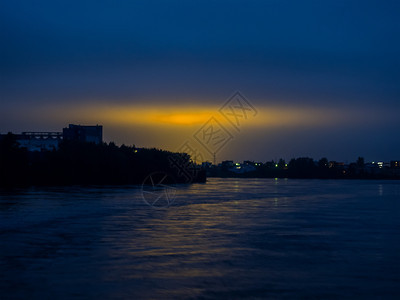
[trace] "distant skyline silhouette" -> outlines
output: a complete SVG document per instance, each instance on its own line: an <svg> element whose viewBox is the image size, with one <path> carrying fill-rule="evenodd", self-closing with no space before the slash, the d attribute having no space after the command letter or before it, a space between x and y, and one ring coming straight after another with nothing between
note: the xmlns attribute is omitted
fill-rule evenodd
<svg viewBox="0 0 400 300"><path fill-rule="evenodd" d="M56 131L68 124L104 124L104 141L141 147L155 147L173 151L194 134L211 117L218 115L218 109L236 90L242 92L258 111L257 118L246 123L241 130L217 155L218 161L231 159L237 161L249 159L260 161L306 156L318 159L325 156L338 161L354 161L361 155L368 161L400 159L400 142L398 138L400 99L400 40L400 4L396 1L230 1L122 1L115 4L90 0L74 3L46 1L38 3L23 1L2 3L0 33L3 42L0 51L0 132L43 131ZM221 119L228 130L234 130L230 123Z"/></svg>

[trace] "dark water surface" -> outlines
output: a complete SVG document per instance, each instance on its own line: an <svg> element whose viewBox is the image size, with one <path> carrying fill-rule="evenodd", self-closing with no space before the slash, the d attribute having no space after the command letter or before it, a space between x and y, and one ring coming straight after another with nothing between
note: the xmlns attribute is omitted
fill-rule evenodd
<svg viewBox="0 0 400 300"><path fill-rule="evenodd" d="M143 202L140 186L112 187L34 188L0 192L0 299L19 298L57 299L62 298L125 298L136 299L157 298L161 299L180 298L208 299L219 298L387 298L400 299L400 181L365 181L257 179L224 179L210 178L207 184L197 184L177 187L175 202L167 209L153 209Z"/></svg>

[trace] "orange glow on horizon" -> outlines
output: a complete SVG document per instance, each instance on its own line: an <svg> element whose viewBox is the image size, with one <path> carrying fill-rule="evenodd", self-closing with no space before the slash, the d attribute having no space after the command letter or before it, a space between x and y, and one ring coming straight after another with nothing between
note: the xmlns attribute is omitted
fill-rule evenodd
<svg viewBox="0 0 400 300"><path fill-rule="evenodd" d="M88 124L103 124L109 126L127 126L136 125L148 127L172 127L176 129L189 127L198 128L204 124L212 117L216 119L225 126L232 127L230 123L219 111L219 107L215 106L172 106L151 105L147 106L121 105L100 105L102 104L90 105L86 104L81 106L74 105L70 107L49 107L45 115L50 117L54 116L59 121L63 120L67 123ZM247 118L239 118L240 126L259 128L295 127L302 126L336 126L339 124L350 123L356 121L351 111L346 112L337 109L317 108L310 107L306 108L278 106L268 107L257 107L258 112L257 116L247 116ZM40 114L43 116L43 109Z"/></svg>
<svg viewBox="0 0 400 300"><path fill-rule="evenodd" d="M182 108L160 107L156 109L144 107L117 107L105 108L99 107L93 110L89 108L81 110L80 114L89 117L89 119L94 118L116 124L135 124L155 126L158 125L175 126L196 125L200 125L206 122L213 114L213 110L204 108L194 107Z"/></svg>
<svg viewBox="0 0 400 300"><path fill-rule="evenodd" d="M351 109L293 106L255 106L258 112L256 116L248 115L248 119L240 118L240 132L219 112L220 106L170 105L163 105L150 103L146 106L97 103L92 102L79 104L75 103L61 105L57 104L39 107L34 105L29 110L14 112L19 116L19 120L23 119L29 126L38 128L43 131L48 130L50 124L55 131L70 124L94 125L99 124L104 125L104 137L106 141L113 141L119 144L138 145L145 147L156 147L174 151L179 148L186 139L191 139L213 116L229 132L234 135L235 139L259 137L260 141L271 134L283 132L303 130L322 131L351 126L355 128L359 126L364 126L365 122L378 124L382 120L380 116L385 116L386 120L389 113L375 115L375 119L371 119L369 110Z"/></svg>
<svg viewBox="0 0 400 300"><path fill-rule="evenodd" d="M205 122L209 119L210 115L209 113L201 112L202 113L181 112L180 113L168 114L161 114L158 116L154 116L153 118L155 122L159 122L172 125L188 125L201 124Z"/></svg>

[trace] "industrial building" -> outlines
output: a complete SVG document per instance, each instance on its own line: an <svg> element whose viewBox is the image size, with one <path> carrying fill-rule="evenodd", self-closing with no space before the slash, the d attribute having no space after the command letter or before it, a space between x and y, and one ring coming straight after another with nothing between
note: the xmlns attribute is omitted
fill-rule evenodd
<svg viewBox="0 0 400 300"><path fill-rule="evenodd" d="M26 148L30 151L50 151L58 148L59 144L62 139L62 132L22 132L21 134L17 134L16 137L18 143L21 148Z"/></svg>
<svg viewBox="0 0 400 300"><path fill-rule="evenodd" d="M98 144L102 143L102 132L103 128L101 125L91 126L85 126L79 125L69 124L68 128L63 128L63 139L68 140L80 141L85 142L92 142L96 144Z"/></svg>
<svg viewBox="0 0 400 300"><path fill-rule="evenodd" d="M69 124L68 128L63 128L63 132L23 132L20 134L15 134L18 143L21 148L26 148L30 151L49 151L58 149L59 145L62 140L78 141L98 144L102 143L102 131L103 127L101 125L89 126ZM4 134L0 134L0 139L6 135Z"/></svg>

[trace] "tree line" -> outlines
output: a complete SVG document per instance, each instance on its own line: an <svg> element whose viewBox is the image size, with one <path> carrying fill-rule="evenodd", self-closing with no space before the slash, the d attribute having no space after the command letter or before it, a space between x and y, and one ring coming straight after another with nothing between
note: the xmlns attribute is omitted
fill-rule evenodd
<svg viewBox="0 0 400 300"><path fill-rule="evenodd" d="M15 136L9 133L0 140L0 186L50 185L63 185L86 184L90 185L121 184L141 184L150 173L157 172L168 174L163 183L175 183L202 182L206 180L204 171L198 169L189 181L179 167L186 168L191 165L190 155L182 153L175 153L158 149L137 148L133 146L117 146L114 142L98 144L73 141L62 141L57 150L36 152L31 152L24 148L20 148ZM170 161L179 161L179 165L173 165Z"/></svg>
<svg viewBox="0 0 400 300"><path fill-rule="evenodd" d="M206 170L209 177L236 177L259 178L298 178L337 179L400 179L400 169L384 168L379 168L377 164L375 168L367 168L363 157L358 157L357 161L351 163L347 165L328 160L327 158L322 158L317 161L312 158L306 157L292 158L287 164L283 158L276 161L271 161L264 163L256 163L248 161L243 165L252 166L252 170L244 172L235 172L234 165L233 167L223 163L219 166L215 166Z"/></svg>

